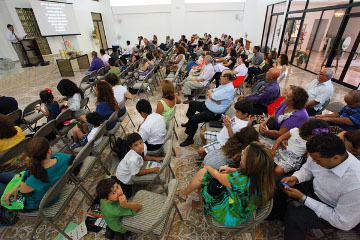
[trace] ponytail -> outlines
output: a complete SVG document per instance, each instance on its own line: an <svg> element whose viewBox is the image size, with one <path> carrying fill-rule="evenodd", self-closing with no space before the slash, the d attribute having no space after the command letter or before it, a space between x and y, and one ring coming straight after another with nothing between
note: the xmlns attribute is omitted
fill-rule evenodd
<svg viewBox="0 0 360 240"><path fill-rule="evenodd" d="M47 158L47 154L50 147L50 145L47 139L43 137L39 138L35 138L31 139L27 145L26 150L27 155L29 156L31 161L30 160L29 170L30 174L34 175L34 177L41 181L45 183L49 183L48 175L46 170L42 165L42 161L46 159Z"/></svg>
<svg viewBox="0 0 360 240"><path fill-rule="evenodd" d="M244 63L247 68L249 67L249 65L248 56L245 54L241 54L240 57Z"/></svg>

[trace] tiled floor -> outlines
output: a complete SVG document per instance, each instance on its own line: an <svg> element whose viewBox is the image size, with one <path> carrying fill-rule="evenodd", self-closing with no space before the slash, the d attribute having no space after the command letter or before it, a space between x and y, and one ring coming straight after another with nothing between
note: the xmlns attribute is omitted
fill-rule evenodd
<svg viewBox="0 0 360 240"><path fill-rule="evenodd" d="M18 100L20 109L31 101L38 99L38 95L41 89L51 88L56 98L60 96L55 87L61 78L54 64L46 67L34 67L23 71L22 79L18 79L12 74L0 74L1 95L12 96ZM169 239L219 239L219 235L211 229L205 217L202 213L192 209L192 203L188 198L188 201L183 203L177 203L184 218L184 223L177 216L169 234ZM175 141L176 153L176 157L173 158L171 164L179 181L180 188L185 187L198 168L195 162L197 156L196 150L199 146L199 137L198 134L194 145L183 148L179 147L179 143ZM9 227L4 227L0 228L0 239L28 239L30 233L34 222L20 220L16 225ZM79 223L85 220L85 212L90 203L86 201L81 202L80 209L75 215L74 219L69 219L77 204L81 199L83 195L78 192L63 215L59 219L58 224L63 228L69 220ZM261 223L256 231L256 239L282 239L283 225L281 221ZM290 84L304 86L316 77L308 72L302 71L295 67L290 67L289 75L281 83L282 88ZM37 230L36 239L53 239L57 234L56 230L47 224L42 224ZM100 167L96 167L92 171L90 175L86 180L87 187L93 191L97 181L104 177L103 172ZM114 171L119 161L116 157L109 153L108 148L102 156L103 161ZM142 120L140 115L136 111L134 102L127 102L127 108L137 127ZM343 102L343 96L350 90L344 87L334 84L336 90L331 100ZM176 118L179 124L187 121L185 114L187 109L187 105L181 104L177 106ZM84 239L105 239L104 235L104 231L97 233L88 233ZM152 106L155 108L157 101L162 97L158 91L151 98ZM77 71L74 78L69 78L79 84L84 72ZM179 136L179 141L184 140L186 136L183 128L178 127L177 132ZM91 95L90 104L91 109L95 108L94 96ZM315 231L310 234L312 239L315 235L322 236L321 231ZM250 239L250 234L243 234L237 239ZM132 125L128 125L127 131L132 132L136 130ZM340 237L333 236L325 239L340 239ZM125 123L129 120L125 118Z"/></svg>

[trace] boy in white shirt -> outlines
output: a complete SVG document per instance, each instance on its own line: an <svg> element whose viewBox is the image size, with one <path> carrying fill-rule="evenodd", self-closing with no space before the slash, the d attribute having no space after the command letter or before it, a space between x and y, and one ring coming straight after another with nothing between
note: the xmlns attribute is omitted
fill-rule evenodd
<svg viewBox="0 0 360 240"><path fill-rule="evenodd" d="M230 137L237 132L249 124L248 118L253 109L253 106L251 101L247 99L243 99L235 103L235 116L231 119L227 116L223 121L225 125L220 132L203 131L200 134L201 139L204 146L198 149L198 153L203 160L206 154L214 150L217 150L222 148ZM206 145L206 140L210 140L212 142Z"/></svg>
<svg viewBox="0 0 360 240"><path fill-rule="evenodd" d="M83 124L85 125L82 131L79 126L76 126L73 131L73 135L74 143L71 147L73 149L83 146L84 146L89 142L94 139L95 135L99 129L100 125L104 122L104 117L100 114L97 112L91 112L93 113L88 113L86 116L86 123ZM101 137L94 142L94 147L95 147L101 142L102 138L103 137Z"/></svg>
<svg viewBox="0 0 360 240"><path fill-rule="evenodd" d="M152 108L150 102L142 98L136 105L137 110L144 119L144 121L138 128L138 132L142 138L142 139L146 144L147 150L152 151L157 150L161 148L165 141L165 137L167 132L165 122L163 116L157 113L152 113Z"/></svg>
<svg viewBox="0 0 360 240"><path fill-rule="evenodd" d="M120 162L117 168L115 175L120 184L123 191L127 198L131 197L132 193L132 186L133 182L132 181L134 176L140 176L152 173L156 173L160 171L159 167L150 168L148 169L142 168L144 164L144 160L147 161L154 161L159 162L163 161L163 158L155 157L147 155L147 148L143 141L141 137L138 133L133 133L127 136L127 142L130 148L130 150Z"/></svg>

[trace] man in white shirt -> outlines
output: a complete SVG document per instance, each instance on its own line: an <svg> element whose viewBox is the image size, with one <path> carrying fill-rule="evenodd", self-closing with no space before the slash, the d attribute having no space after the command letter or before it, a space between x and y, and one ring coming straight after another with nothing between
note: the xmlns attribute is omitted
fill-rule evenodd
<svg viewBox="0 0 360 240"><path fill-rule="evenodd" d="M105 67L108 63L108 59L109 61L110 57L108 54L107 55L104 49L100 49L100 53L102 61L103 61Z"/></svg>
<svg viewBox="0 0 360 240"><path fill-rule="evenodd" d="M317 79L314 79L311 83L307 85L306 90L309 96L308 102L307 103L305 107L307 111L309 116L314 116L317 112L317 111L321 109L326 101L331 98L332 95L334 91L333 86L331 82L332 76L333 78L334 73L333 69L327 68L323 68L319 74Z"/></svg>
<svg viewBox="0 0 360 240"><path fill-rule="evenodd" d="M130 45L130 41L128 39L126 43L127 45L124 52L123 53L121 57L121 59L127 58L131 57L132 53L132 48L134 48Z"/></svg>
<svg viewBox="0 0 360 240"><path fill-rule="evenodd" d="M147 146L148 151L155 151L161 148L165 141L165 137L167 132L165 122L163 116L157 113L152 113L152 108L150 102L142 98L136 105L137 110L144 119L144 122L138 127L138 132L143 140Z"/></svg>
<svg viewBox="0 0 360 240"><path fill-rule="evenodd" d="M209 55L208 54L205 58L205 64L203 68L202 72L199 77L192 78L185 82L183 91L184 95L184 96L188 97L188 100L183 102L184 104L188 104L192 100L192 96L191 95L193 90L199 89L205 87L210 81L213 77L215 73L215 71L213 65L212 66L213 58Z"/></svg>
<svg viewBox="0 0 360 240"><path fill-rule="evenodd" d="M290 177L283 178L282 181L291 187L284 186L283 190L286 195L297 200L305 206L287 209L285 215L285 229L284 236L285 240L298 240L306 238L307 229L323 229L336 228L347 231L358 225L360 221L360 163L351 153L347 152L343 141L335 135L328 133L322 133L315 136L306 143L307 149L310 156L307 161L302 167Z"/></svg>
<svg viewBox="0 0 360 240"><path fill-rule="evenodd" d="M13 47L18 56L20 63L23 66L21 67L25 67L29 65L29 63L27 59L26 54L20 42L24 37L19 36L15 33L13 25L9 24L7 26L6 37L12 44Z"/></svg>

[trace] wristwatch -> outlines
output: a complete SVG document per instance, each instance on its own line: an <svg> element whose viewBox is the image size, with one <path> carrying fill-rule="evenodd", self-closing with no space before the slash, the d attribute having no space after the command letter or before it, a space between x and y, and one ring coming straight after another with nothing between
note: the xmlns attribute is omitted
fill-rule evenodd
<svg viewBox="0 0 360 240"><path fill-rule="evenodd" d="M307 196L305 195L302 196L304 197L300 197L302 198L298 200L301 204L304 204L307 198Z"/></svg>

